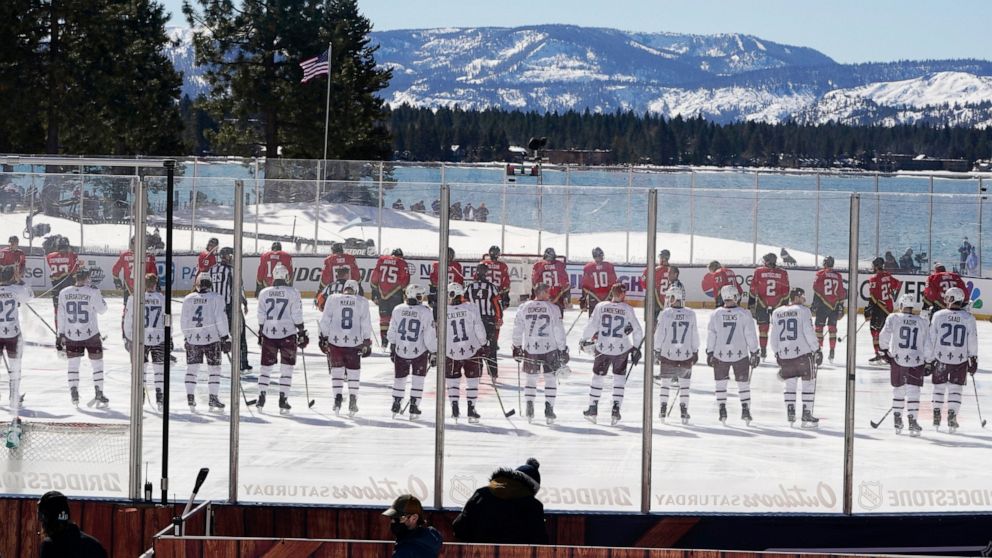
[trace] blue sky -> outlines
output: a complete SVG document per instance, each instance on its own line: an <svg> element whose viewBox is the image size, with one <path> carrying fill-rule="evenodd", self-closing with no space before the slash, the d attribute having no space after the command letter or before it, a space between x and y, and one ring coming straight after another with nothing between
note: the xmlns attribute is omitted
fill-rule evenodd
<svg viewBox="0 0 992 558"><path fill-rule="evenodd" d="M621 0L613 2L598 0L503 0L496 2L473 0L359 0L359 8L378 30L436 27L514 26L547 23L558 23L615 28L636 31L662 31L704 34L737 32L755 35L766 40L814 48L841 62L887 61L903 59L981 58L992 59L992 41L988 37L988 25L992 18L992 0L956 0L952 2L917 0L762 0L739 1L725 0ZM161 0L173 15L172 25L187 26L180 10L181 0Z"/></svg>

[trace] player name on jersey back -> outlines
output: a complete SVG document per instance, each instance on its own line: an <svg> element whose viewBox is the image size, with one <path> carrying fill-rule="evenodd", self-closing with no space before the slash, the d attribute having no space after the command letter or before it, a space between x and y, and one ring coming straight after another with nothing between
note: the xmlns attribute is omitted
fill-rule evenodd
<svg viewBox="0 0 992 558"><path fill-rule="evenodd" d="M753 318L749 312L739 307L730 308L722 307L715 310L709 319L706 351L713 353L714 357L723 362L735 362L748 357L750 353L758 350L759 346Z"/></svg>
<svg viewBox="0 0 992 558"><path fill-rule="evenodd" d="M76 341L81 341L100 334L97 315L106 311L106 305L100 291L92 287L86 286L71 286L62 291L59 296L59 305L57 317L57 331L71 340Z"/></svg>
<svg viewBox="0 0 992 558"><path fill-rule="evenodd" d="M775 310L772 315L769 341L774 352L784 359L792 359L815 352L819 347L812 324L811 312L804 306L795 304L781 307Z"/></svg>
<svg viewBox="0 0 992 558"><path fill-rule="evenodd" d="M910 314L900 313L889 315L880 334L880 347L888 350L895 363L904 367L914 367L923 365L925 358L925 349L929 327L929 323L921 317Z"/></svg>
<svg viewBox="0 0 992 558"><path fill-rule="evenodd" d="M9 285L5 286L0 286L0 338L13 338L20 334L21 330L19 323L19 313L18 308L21 303L26 303L32 296L30 288L24 285Z"/></svg>

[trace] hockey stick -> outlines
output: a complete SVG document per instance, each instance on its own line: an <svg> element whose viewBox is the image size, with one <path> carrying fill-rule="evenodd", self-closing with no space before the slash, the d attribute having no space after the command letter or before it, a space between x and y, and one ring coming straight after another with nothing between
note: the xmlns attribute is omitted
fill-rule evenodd
<svg viewBox="0 0 992 558"><path fill-rule="evenodd" d="M984 418L983 420L980 407L980 402L977 387L977 383L975 382L973 376L972 383L976 400L976 406L982 429L985 428L987 422Z"/></svg>
<svg viewBox="0 0 992 558"><path fill-rule="evenodd" d="M580 311L575 319L572 323L568 330L566 332L565 336L567 339L567 337L571 332L574 328L584 312L585 311L581 310Z"/></svg>
<svg viewBox="0 0 992 558"><path fill-rule="evenodd" d="M257 403L257 399L248 400L245 392L241 378L240 371L237 374L240 387L240 391L242 396L250 415L253 417L255 416L251 410L251 406L253 406ZM233 359L230 353L225 353L230 363L233 367Z"/></svg>
<svg viewBox="0 0 992 558"><path fill-rule="evenodd" d="M626 382L629 378L629 376L633 369L635 365L633 361L633 359L631 359L631 363L629 367L625 376L625 384L627 383ZM642 337L642 340L637 347L638 351L642 347L645 339L646 338ZM642 357L643 359L643 354Z"/></svg>
<svg viewBox="0 0 992 558"><path fill-rule="evenodd" d="M518 406L522 407L521 398L521 394L523 390L522 386L521 375L521 368L522 364L521 361L517 361L518 363L518 372L517 376L518 382Z"/></svg>
<svg viewBox="0 0 992 558"><path fill-rule="evenodd" d="M493 387L497 397L498 402L505 417L508 419L516 413L515 409L511 409L510 411L507 411L504 405L498 388L492 376L487 374Z"/></svg>
<svg viewBox="0 0 992 558"><path fill-rule="evenodd" d="M881 418L877 421L869 421L873 429L877 429L884 421L893 409L890 405L890 407Z"/></svg>
<svg viewBox="0 0 992 558"><path fill-rule="evenodd" d="M26 306L46 327L46 328L50 330L52 334L58 336L58 334L54 328L35 310L33 308L30 304L24 302L24 306Z"/></svg>
<svg viewBox="0 0 992 558"><path fill-rule="evenodd" d="M865 320L856 330L855 334L859 333L862 328L871 321L869 320ZM849 336L843 336L838 338L839 343L840 342L844 342L847 337Z"/></svg>
<svg viewBox="0 0 992 558"><path fill-rule="evenodd" d="M300 355L303 366L304 375L305 383L306 395L308 403L308 408L313 408L315 404L315 399L310 399L308 380L308 375L305 357L304 353L301 349Z"/></svg>

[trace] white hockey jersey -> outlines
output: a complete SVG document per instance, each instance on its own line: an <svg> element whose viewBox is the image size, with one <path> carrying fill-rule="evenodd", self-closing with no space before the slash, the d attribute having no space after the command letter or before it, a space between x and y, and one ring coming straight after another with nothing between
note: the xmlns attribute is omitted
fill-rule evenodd
<svg viewBox="0 0 992 558"><path fill-rule="evenodd" d="M769 341L772 352L782 359L792 359L816 352L820 347L813 328L811 312L807 307L797 304L791 304L777 308L772 314Z"/></svg>
<svg viewBox="0 0 992 558"><path fill-rule="evenodd" d="M719 307L711 314L708 325L707 334L706 353L712 353L717 360L724 362L736 362L759 350L759 344L754 320L750 312L740 307Z"/></svg>
<svg viewBox="0 0 992 558"><path fill-rule="evenodd" d="M621 355L640 345L643 339L643 330L632 307L628 304L623 302L600 302L596 306L583 332L582 339L586 341L594 341L596 350L599 353L616 356ZM625 331L628 325L633 329L629 335Z"/></svg>
<svg viewBox="0 0 992 558"><path fill-rule="evenodd" d="M943 309L937 312L932 316L926 346L925 357L927 361L935 361L947 364L959 364L966 361L971 357L977 356L977 330L975 317L966 310Z"/></svg>
<svg viewBox="0 0 992 558"><path fill-rule="evenodd" d="M512 336L512 346L520 347L527 353L538 355L566 349L565 333L561 318L561 312L558 307L546 301L530 300L518 307L514 320Z"/></svg>
<svg viewBox="0 0 992 558"><path fill-rule="evenodd" d="M192 292L183 299L181 315L181 328L187 344L200 346L215 343L230 335L223 296L213 292L200 293Z"/></svg>
<svg viewBox="0 0 992 558"><path fill-rule="evenodd" d="M925 361L925 353L929 330L929 323L924 318L907 313L898 312L889 314L879 336L879 342L882 349L888 350L895 363L904 367L914 367L923 365Z"/></svg>
<svg viewBox="0 0 992 558"><path fill-rule="evenodd" d="M447 310L446 331L446 357L456 360L467 360L474 356L487 342L486 332L476 303L464 302L461 304L448 306Z"/></svg>
<svg viewBox="0 0 992 558"><path fill-rule="evenodd" d="M164 328L164 294L157 292L144 292L144 345L149 346L157 346L165 341ZM125 339L132 341L133 317L136 296L130 296L125 306L125 310L123 327Z"/></svg>
<svg viewBox="0 0 992 558"><path fill-rule="evenodd" d="M100 291L92 286L70 286L63 290L59 296L57 323L56 327L58 332L73 341L82 341L100 334L97 316L106 312L107 307Z"/></svg>
<svg viewBox="0 0 992 558"><path fill-rule="evenodd" d="M258 295L258 304L257 315L259 326L259 333L270 339L283 339L297 334L298 330L297 326L303 324L302 304L300 294L293 286L270 286L262 289Z"/></svg>
<svg viewBox="0 0 992 558"><path fill-rule="evenodd" d="M18 336L21 332L21 328L19 322L19 308L20 304L28 302L33 296L32 290L27 285L11 284L13 285L0 286L0 338L8 339Z"/></svg>
<svg viewBox="0 0 992 558"><path fill-rule="evenodd" d="M434 319L430 308L421 304L411 305L404 303L395 307L392 313L387 334L387 339L395 349L398 356L407 359L412 359L418 357L425 352L437 352L437 340Z"/></svg>
<svg viewBox="0 0 992 558"><path fill-rule="evenodd" d="M654 336L655 352L667 359L673 361L683 361L691 358L693 354L698 352L700 344L695 312L689 308L683 308L667 307L659 315Z"/></svg>
<svg viewBox="0 0 992 558"><path fill-rule="evenodd" d="M356 347L362 344L366 339L371 340L372 334L371 318L368 300L361 296L348 294L333 294L327 299L319 325L320 334L326 337L332 345L339 347Z"/></svg>

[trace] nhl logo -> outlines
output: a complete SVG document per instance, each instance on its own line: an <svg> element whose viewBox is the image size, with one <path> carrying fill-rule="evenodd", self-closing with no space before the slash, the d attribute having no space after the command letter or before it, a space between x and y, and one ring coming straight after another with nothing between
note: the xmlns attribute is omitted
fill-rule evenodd
<svg viewBox="0 0 992 558"><path fill-rule="evenodd" d="M876 481L864 481L860 484L859 503L862 508L868 511L878 509L882 504L882 486L880 482Z"/></svg>
<svg viewBox="0 0 992 558"><path fill-rule="evenodd" d="M471 496L474 492L476 487L476 481L474 477L469 475L457 475L452 477L449 492L449 497L455 502L459 504L464 504Z"/></svg>

